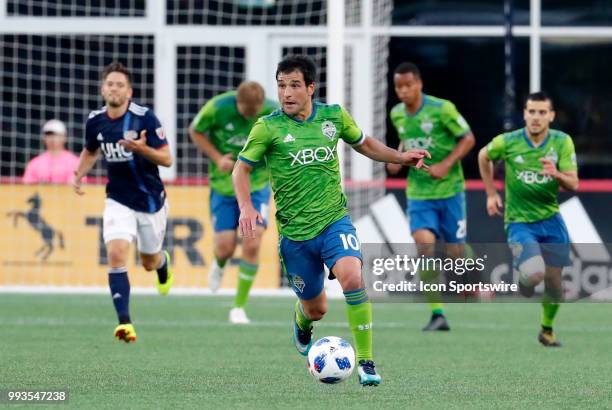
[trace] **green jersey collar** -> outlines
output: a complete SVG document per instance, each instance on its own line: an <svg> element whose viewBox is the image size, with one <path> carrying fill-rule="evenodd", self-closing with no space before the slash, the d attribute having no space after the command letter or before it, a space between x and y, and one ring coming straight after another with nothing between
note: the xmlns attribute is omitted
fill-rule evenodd
<svg viewBox="0 0 612 410"><path fill-rule="evenodd" d="M526 127L522 129L522 133L526 143L527 143L530 148L542 148L546 146L550 137L550 130L548 131L546 136L545 138L540 145L537 146L537 147L533 145L533 143L529 138L527 134Z"/></svg>

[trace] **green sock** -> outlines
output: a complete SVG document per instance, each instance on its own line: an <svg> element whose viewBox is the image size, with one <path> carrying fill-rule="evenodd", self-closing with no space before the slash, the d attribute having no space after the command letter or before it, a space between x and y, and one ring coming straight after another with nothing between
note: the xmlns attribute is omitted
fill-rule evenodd
<svg viewBox="0 0 612 410"><path fill-rule="evenodd" d="M306 317L305 313L304 313L302 304L300 303L299 299L298 299L295 304L296 322L298 326L300 329L305 330L309 329L312 325L313 321Z"/></svg>
<svg viewBox="0 0 612 410"><path fill-rule="evenodd" d="M444 313L443 304L438 302L430 302L428 304L432 312L432 314L441 315L445 314Z"/></svg>
<svg viewBox="0 0 612 410"><path fill-rule="evenodd" d="M216 261L218 266L222 268L226 265L227 261L227 259L221 259L215 256Z"/></svg>
<svg viewBox="0 0 612 410"><path fill-rule="evenodd" d="M424 293L429 306L433 314L444 315L444 310L443 305L441 301L441 295L439 291L429 291ZM422 270L420 273L421 280L426 283L438 283L439 272L433 270Z"/></svg>
<svg viewBox="0 0 612 410"><path fill-rule="evenodd" d="M542 318L541 325L544 327L552 328L554 319L561 304L557 303L553 303L544 301L542 304Z"/></svg>
<svg viewBox="0 0 612 410"><path fill-rule="evenodd" d="M238 283L237 291L235 301L235 306L241 308L245 306L248 298L249 292L255 278L258 266L257 264L250 264L244 261L241 261L239 266Z"/></svg>
<svg viewBox="0 0 612 410"><path fill-rule="evenodd" d="M347 304L347 313L349 326L353 334L357 355L357 363L361 360L372 360L372 307L365 289L361 288L356 290L344 292Z"/></svg>

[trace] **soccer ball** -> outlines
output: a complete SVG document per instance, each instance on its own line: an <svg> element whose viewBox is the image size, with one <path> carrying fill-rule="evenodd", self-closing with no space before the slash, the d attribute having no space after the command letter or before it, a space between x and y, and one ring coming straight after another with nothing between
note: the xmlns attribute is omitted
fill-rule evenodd
<svg viewBox="0 0 612 410"><path fill-rule="evenodd" d="M340 337L332 336L327 336L316 341L309 350L307 362L307 366L311 374L318 380L323 383L330 384L335 384L347 379L352 373L355 363L355 353L353 348L350 343Z"/></svg>

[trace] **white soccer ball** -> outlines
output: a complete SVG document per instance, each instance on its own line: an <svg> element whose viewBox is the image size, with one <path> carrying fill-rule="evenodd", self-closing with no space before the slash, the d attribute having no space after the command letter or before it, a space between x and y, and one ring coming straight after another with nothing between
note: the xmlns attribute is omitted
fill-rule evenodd
<svg viewBox="0 0 612 410"><path fill-rule="evenodd" d="M355 353L353 348L350 343L340 337L332 336L326 336L316 341L309 350L307 362L307 366L311 374L318 380L323 383L330 384L335 384L347 379L351 375L355 365Z"/></svg>

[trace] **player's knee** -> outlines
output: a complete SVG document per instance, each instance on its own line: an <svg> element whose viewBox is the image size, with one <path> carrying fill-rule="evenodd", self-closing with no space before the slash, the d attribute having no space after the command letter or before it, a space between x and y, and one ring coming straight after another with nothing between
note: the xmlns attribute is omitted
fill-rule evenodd
<svg viewBox="0 0 612 410"><path fill-rule="evenodd" d="M541 255L537 255L529 258L522 262L518 267L519 272L521 276L528 279L530 283L535 284L541 282L545 275L545 264L544 260Z"/></svg>
<svg viewBox="0 0 612 410"><path fill-rule="evenodd" d="M253 239L251 240L247 240L243 241L242 245L242 249L243 255L244 256L251 259L257 258L259 252L260 246L260 240L258 239Z"/></svg>
<svg viewBox="0 0 612 410"><path fill-rule="evenodd" d="M215 255L220 259L225 260L230 259L233 255L235 248L235 243L224 242L220 242L216 244L215 251Z"/></svg>
<svg viewBox="0 0 612 410"><path fill-rule="evenodd" d="M125 266L127 261L127 252L126 252L122 249L109 249L108 252L108 261L111 267L118 267Z"/></svg>
<svg viewBox="0 0 612 410"><path fill-rule="evenodd" d="M160 262L157 260L152 259L154 258L150 258L144 259L144 257L141 261L141 263L143 267L146 271L151 271L155 270L159 266Z"/></svg>

